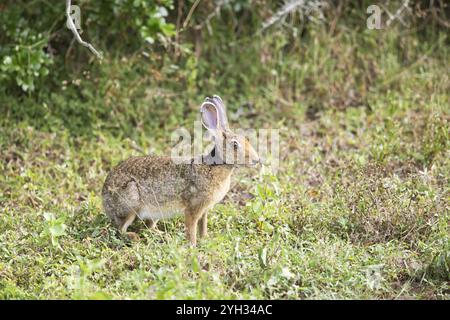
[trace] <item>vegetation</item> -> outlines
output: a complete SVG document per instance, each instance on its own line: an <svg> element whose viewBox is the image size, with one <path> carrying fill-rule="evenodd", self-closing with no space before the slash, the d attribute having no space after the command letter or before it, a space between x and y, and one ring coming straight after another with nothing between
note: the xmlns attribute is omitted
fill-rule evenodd
<svg viewBox="0 0 450 320"><path fill-rule="evenodd" d="M337 1L303 19L299 8L280 15L281 6L260 0L207 1L77 1L82 13L82 37L104 53L101 61L77 43L65 25L64 2L10 0L0 6L0 211L0 299L253 299L448 299L450 274L450 145L449 140L450 48L443 2L416 1L406 27L398 21L382 30L366 29L368 1ZM159 222L159 231L147 230L143 223L134 223L142 239L134 243L121 236L102 212L100 193L106 175L113 166L132 155L144 153L170 154L170 133L178 127L192 128L205 95L219 94L227 103L233 127L280 128L280 169L274 174L265 168L237 171L230 194L210 213L208 238L201 240L196 248L190 248L185 241L182 217Z"/></svg>

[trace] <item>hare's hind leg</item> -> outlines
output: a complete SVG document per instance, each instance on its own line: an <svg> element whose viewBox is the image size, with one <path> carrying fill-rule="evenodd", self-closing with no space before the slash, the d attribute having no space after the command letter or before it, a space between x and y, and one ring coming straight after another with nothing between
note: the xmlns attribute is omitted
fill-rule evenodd
<svg viewBox="0 0 450 320"><path fill-rule="evenodd" d="M132 224L135 219L137 215L135 211L131 212L124 218L120 220L118 224L120 232L125 235L132 240L137 240L140 238L139 237L136 233L132 232L127 232L128 227Z"/></svg>
<svg viewBox="0 0 450 320"><path fill-rule="evenodd" d="M207 236L207 211L205 211L199 221L199 232L200 238L203 238Z"/></svg>

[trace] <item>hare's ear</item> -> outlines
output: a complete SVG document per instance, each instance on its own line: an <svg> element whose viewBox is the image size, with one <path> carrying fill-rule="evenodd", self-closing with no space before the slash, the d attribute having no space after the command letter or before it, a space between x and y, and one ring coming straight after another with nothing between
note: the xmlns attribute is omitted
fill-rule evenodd
<svg viewBox="0 0 450 320"><path fill-rule="evenodd" d="M207 97L205 100L205 104L207 102L211 103L217 108L218 114L219 128L224 131L230 130L229 129L228 123L225 106L222 100L219 96L215 95L211 98Z"/></svg>
<svg viewBox="0 0 450 320"><path fill-rule="evenodd" d="M221 125L224 130L228 130L229 129L228 122L225 105L220 97L216 95L214 95L212 99L214 103L218 108L219 114L219 121Z"/></svg>
<svg viewBox="0 0 450 320"><path fill-rule="evenodd" d="M202 123L205 128L210 131L213 132L219 129L219 115L217 107L212 103L208 101L205 101L201 106L200 110Z"/></svg>

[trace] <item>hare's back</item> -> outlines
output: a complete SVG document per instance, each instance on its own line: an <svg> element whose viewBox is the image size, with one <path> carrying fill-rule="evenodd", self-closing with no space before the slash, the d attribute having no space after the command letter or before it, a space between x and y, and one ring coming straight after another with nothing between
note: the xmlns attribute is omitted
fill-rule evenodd
<svg viewBox="0 0 450 320"><path fill-rule="evenodd" d="M119 164L108 176L104 188L104 193L114 189L117 192L130 193L130 182L133 186L133 193L135 190L141 203L152 205L161 206L167 203L179 202L179 199L184 190L186 173L184 171L184 166L173 163L169 157L144 156L140 157L132 157Z"/></svg>

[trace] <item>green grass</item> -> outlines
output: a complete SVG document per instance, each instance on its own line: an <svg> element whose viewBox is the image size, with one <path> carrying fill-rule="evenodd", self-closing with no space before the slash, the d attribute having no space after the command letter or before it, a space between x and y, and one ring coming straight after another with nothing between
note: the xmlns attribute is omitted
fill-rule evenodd
<svg viewBox="0 0 450 320"><path fill-rule="evenodd" d="M449 77L442 71L448 69L448 48L418 43L416 38L404 39L410 61L405 61L393 47L397 38L384 34L384 42L366 34L342 33L334 38L317 34L316 46L300 44L289 52L279 51L276 37L265 38L251 46L242 48L242 64L248 66L251 52L273 48L270 62L255 65L239 87L233 82L244 76L238 66L222 78L203 78L200 62L198 75L190 73L188 64L174 77L172 70L158 83L152 82L154 75L138 73L140 61L111 61L91 80L83 78L81 86L68 84L38 98L26 97L19 101L5 95L2 103L0 171L0 299L90 298L135 299L254 299L353 299L448 299L450 274L450 218ZM234 112L242 102L250 101L258 115L233 121L234 126L280 128L280 169L275 176L264 170L239 170L233 181L233 187L222 203L215 206L210 215L208 238L201 240L196 248L190 248L185 241L182 217L159 222L160 233L153 232L137 221L132 228L141 234L140 242L131 242L119 235L102 212L100 191L108 171L121 160L138 153L132 148L133 141L147 151L170 154L170 131L180 125L190 125L204 96L213 93L221 94ZM427 59L414 63L426 52ZM381 278L371 276L375 269ZM237 55L228 58L238 63ZM198 88L189 81L202 83Z"/></svg>

